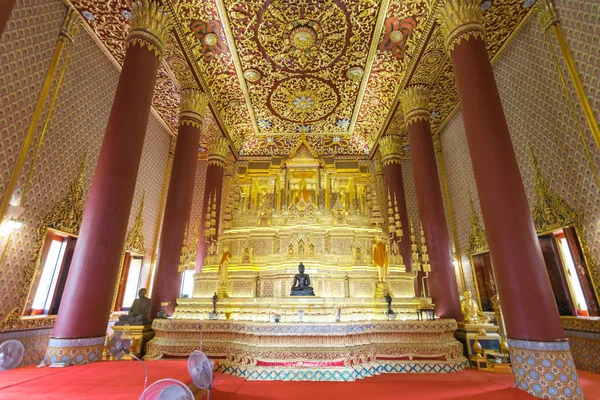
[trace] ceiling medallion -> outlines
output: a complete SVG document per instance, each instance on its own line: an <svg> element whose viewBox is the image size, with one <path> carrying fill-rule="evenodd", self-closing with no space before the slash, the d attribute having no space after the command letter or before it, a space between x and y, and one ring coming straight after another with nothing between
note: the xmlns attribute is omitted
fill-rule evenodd
<svg viewBox="0 0 600 400"><path fill-rule="evenodd" d="M259 72L257 70L253 69L249 69L243 72L243 74L245 79L252 83L253 83L257 82L260 78L261 77Z"/></svg>
<svg viewBox="0 0 600 400"><path fill-rule="evenodd" d="M326 81L315 77L300 78L292 77L278 83L268 98L269 108L282 119L293 122L301 123L317 121L330 115L335 109L339 102L339 97L334 87Z"/></svg>
<svg viewBox="0 0 600 400"><path fill-rule="evenodd" d="M399 60L403 60L405 50L406 42L408 38L413 32L416 27L416 20L411 17L407 17L401 20L390 16L385 23L385 29L386 33L378 48L382 51L391 51L394 56Z"/></svg>
<svg viewBox="0 0 600 400"><path fill-rule="evenodd" d="M434 66L438 64L441 60L443 56L442 52L437 50L433 50L428 52L422 57L422 62L424 66Z"/></svg>
<svg viewBox="0 0 600 400"><path fill-rule="evenodd" d="M204 22L200 20L193 20L190 24L190 29L193 33L193 35L198 41L192 43L194 52L201 55L206 63L208 63L218 55L223 53L227 50L227 46L225 42L220 21L216 20Z"/></svg>
<svg viewBox="0 0 600 400"><path fill-rule="evenodd" d="M214 46L217 44L218 40L218 38L216 34L211 32L211 33L206 34L204 37L204 43L209 46Z"/></svg>
<svg viewBox="0 0 600 400"><path fill-rule="evenodd" d="M350 81L355 82L359 82L361 79L363 75L364 71L362 67L354 66L356 67L351 67L347 72L347 77Z"/></svg>
<svg viewBox="0 0 600 400"><path fill-rule="evenodd" d="M267 1L260 13L258 19L257 37L260 49L271 63L286 70L297 72L310 72L324 69L331 65L339 59L349 44L349 27L350 23L345 6L340 0L306 0L300 1L278 0Z"/></svg>

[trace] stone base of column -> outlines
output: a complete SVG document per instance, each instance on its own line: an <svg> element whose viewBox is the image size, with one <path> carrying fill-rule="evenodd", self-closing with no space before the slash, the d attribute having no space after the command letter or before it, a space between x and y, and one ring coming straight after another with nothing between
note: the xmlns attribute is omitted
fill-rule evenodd
<svg viewBox="0 0 600 400"><path fill-rule="evenodd" d="M68 339L50 338L44 359L40 365L49 365L55 363L63 363L70 365L85 364L101 360L102 358L106 337L101 335L101 337Z"/></svg>
<svg viewBox="0 0 600 400"><path fill-rule="evenodd" d="M563 341L544 342L513 339L508 339L509 350L516 387L527 392L534 397L554 399L584 399L577 373L567 339Z"/></svg>

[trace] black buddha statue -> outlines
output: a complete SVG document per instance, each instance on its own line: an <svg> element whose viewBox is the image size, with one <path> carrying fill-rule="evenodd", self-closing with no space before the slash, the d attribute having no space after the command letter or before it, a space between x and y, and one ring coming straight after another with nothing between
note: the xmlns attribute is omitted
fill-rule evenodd
<svg viewBox="0 0 600 400"><path fill-rule="evenodd" d="M304 273L305 269L304 265L301 262L298 267L299 273L295 275L290 295L293 296L314 296L314 291L310 284L310 280L309 275Z"/></svg>

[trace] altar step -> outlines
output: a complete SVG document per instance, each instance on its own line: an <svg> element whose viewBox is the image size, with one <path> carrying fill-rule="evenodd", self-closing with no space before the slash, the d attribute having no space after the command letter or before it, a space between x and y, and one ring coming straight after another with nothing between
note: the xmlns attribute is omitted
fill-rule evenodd
<svg viewBox="0 0 600 400"><path fill-rule="evenodd" d="M357 323L272 323L224 321L158 319L152 324L157 336L147 345L147 360L165 357L185 357L196 349L201 349L215 362L215 370L253 380L288 380L349 381L370 377L384 373L458 372L468 366L461 344L453 337L457 326L455 320L415 321L377 321Z"/></svg>

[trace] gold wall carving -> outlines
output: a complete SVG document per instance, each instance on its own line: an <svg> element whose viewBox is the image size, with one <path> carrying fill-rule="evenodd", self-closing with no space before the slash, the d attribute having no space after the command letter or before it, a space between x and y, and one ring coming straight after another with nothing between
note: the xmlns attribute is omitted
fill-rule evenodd
<svg viewBox="0 0 600 400"><path fill-rule="evenodd" d="M34 276L41 266L41 254L48 229L52 229L71 234L76 236L79 232L83 215L83 180L87 164L87 154L83 162L80 167L76 181L72 183L67 195L51 209L49 213L41 219L38 225L35 246L29 261L22 272L23 276L23 284L21 288L19 300L18 304L8 315L3 323L3 329L18 329L37 328L52 325L54 322L54 318L23 318L24 307L30 291Z"/></svg>
<svg viewBox="0 0 600 400"><path fill-rule="evenodd" d="M470 255L487 251L489 249L486 236L485 231L476 212L474 207L473 200L469 192L469 204L470 214L471 232L469 238L469 245L467 250L467 254Z"/></svg>

